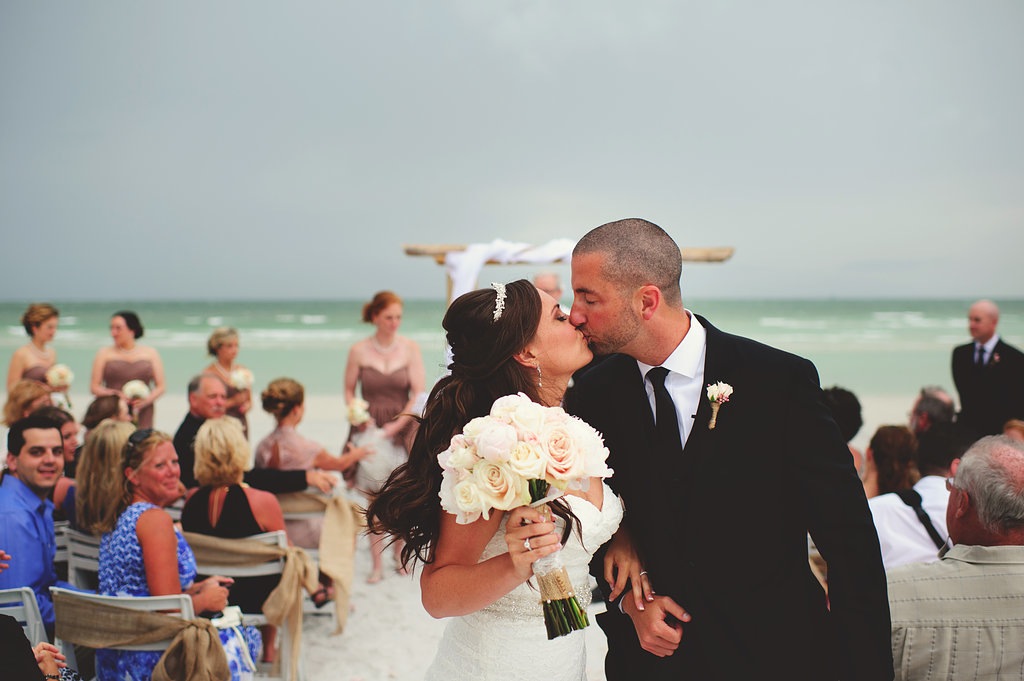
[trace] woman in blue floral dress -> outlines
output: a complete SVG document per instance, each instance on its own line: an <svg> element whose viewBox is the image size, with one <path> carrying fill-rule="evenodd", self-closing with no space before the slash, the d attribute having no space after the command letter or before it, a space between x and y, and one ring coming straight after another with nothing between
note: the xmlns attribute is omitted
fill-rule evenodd
<svg viewBox="0 0 1024 681"><path fill-rule="evenodd" d="M196 564L192 551L163 508L180 496L180 469L170 435L146 429L135 432L125 446L122 459L125 493L116 523L102 536L99 559L99 591L104 595L127 596L144 596L186 593L191 596L195 613L219 612L227 606L229 578L214 576L196 584ZM163 652L157 651L97 650L96 668L99 681L147 681ZM219 631L234 681L247 681L255 670L253 660L259 659L260 647L259 633L252 627L225 629Z"/></svg>

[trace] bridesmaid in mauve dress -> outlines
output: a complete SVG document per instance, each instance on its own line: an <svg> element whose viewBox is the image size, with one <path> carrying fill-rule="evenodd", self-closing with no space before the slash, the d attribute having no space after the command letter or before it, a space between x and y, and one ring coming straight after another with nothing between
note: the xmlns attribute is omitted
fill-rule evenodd
<svg viewBox="0 0 1024 681"><path fill-rule="evenodd" d="M401 299L391 291L380 291L363 307L363 321L374 325L376 330L374 334L353 344L348 356L345 375L345 391L346 403L355 399L358 386L377 427L388 437L408 451L414 437L416 422L412 416L417 401L425 389L425 371L419 346L412 340L398 335L403 308ZM383 578L382 554L385 547L385 536L371 535L372 572L367 581L373 584ZM395 558L401 553L402 542L394 542ZM404 567L397 570L404 575Z"/></svg>
<svg viewBox="0 0 1024 681"><path fill-rule="evenodd" d="M94 396L117 395L127 400L139 428L149 428L153 426L154 413L153 404L165 392L165 382L162 362L159 355L155 349L137 344L136 340L143 336L143 328L137 314L129 311L120 311L111 317L110 328L113 345L99 350L94 360L91 381L91 391ZM150 388L150 394L143 398L128 399L121 391L124 385L130 380L140 380Z"/></svg>
<svg viewBox="0 0 1024 681"><path fill-rule="evenodd" d="M251 385L252 375L247 368L235 361L239 351L239 335L236 329L229 327L218 327L210 335L207 346L208 353L216 359L204 371L218 376L225 384L227 391L226 414L235 418L241 422L244 434L248 438L247 414L251 406Z"/></svg>
<svg viewBox="0 0 1024 681"><path fill-rule="evenodd" d="M7 376L6 388L9 393L18 381L25 379L46 383L46 371L56 364L56 351L46 345L53 340L57 329L59 313L55 307L46 303L33 303L27 309L20 320L30 338L30 342L18 348L12 355Z"/></svg>

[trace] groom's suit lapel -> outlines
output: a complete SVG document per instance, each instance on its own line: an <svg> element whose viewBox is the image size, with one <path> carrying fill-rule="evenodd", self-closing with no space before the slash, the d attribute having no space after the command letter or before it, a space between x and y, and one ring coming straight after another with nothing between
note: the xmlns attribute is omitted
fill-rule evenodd
<svg viewBox="0 0 1024 681"><path fill-rule="evenodd" d="M692 473L701 460L715 456L720 432L730 420L728 407L720 409L715 430L709 428L712 411L706 392L706 385L720 381L731 383L730 372L732 349L727 336L710 324L705 318L697 316L706 331L704 384L701 388L697 411L683 453L681 475L685 484L692 479Z"/></svg>

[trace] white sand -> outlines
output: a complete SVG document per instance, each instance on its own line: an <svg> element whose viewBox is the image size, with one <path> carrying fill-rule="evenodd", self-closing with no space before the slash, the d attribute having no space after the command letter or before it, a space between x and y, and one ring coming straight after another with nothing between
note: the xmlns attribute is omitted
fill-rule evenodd
<svg viewBox="0 0 1024 681"><path fill-rule="evenodd" d="M303 655L307 681L374 681L383 680L416 681L422 677L433 656L445 622L433 619L421 608L418 578L400 576L390 569L381 583L369 585L364 582L370 570L368 541L364 536L359 543L351 614L345 632L338 636L330 636L333 627L330 616L305 615ZM347 436L347 426L344 419L344 401L341 395L307 396L305 420L298 428L304 435L324 444L328 451L338 452ZM915 395L862 397L864 426L853 442L862 450L879 424L905 423ZM156 426L173 434L186 412L187 402L183 394L164 396L157 404ZM603 661L606 643L598 625L593 624L586 631L588 651L588 678L592 681L604 680ZM273 428L273 420L257 408L249 417L253 445ZM79 416L89 400L88 395L72 395ZM592 608L591 619L602 607ZM390 557L385 558L385 566L391 565Z"/></svg>

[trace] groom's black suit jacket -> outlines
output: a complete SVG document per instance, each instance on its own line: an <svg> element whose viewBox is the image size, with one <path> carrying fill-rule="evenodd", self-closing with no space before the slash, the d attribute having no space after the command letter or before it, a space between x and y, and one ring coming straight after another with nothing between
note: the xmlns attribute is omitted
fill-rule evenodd
<svg viewBox="0 0 1024 681"><path fill-rule="evenodd" d="M640 649L631 620L613 604L598 619L608 638L607 678L611 681L642 679L891 679L893 675L886 582L875 528L850 453L822 398L816 370L809 361L750 340L723 333L699 317L707 332L705 383L726 382L735 389L730 401L721 406L715 430L708 429L711 409L704 392L681 461L660 461L654 446L654 421L636 360L624 355L611 356L578 376L566 399L566 408L603 432L614 474L609 482L625 502L625 521L637 545L656 593L672 597L694 617L684 625L681 645L672 657L659 658ZM829 604L807 561L808 531L828 564ZM593 567L600 576L600 552Z"/></svg>

